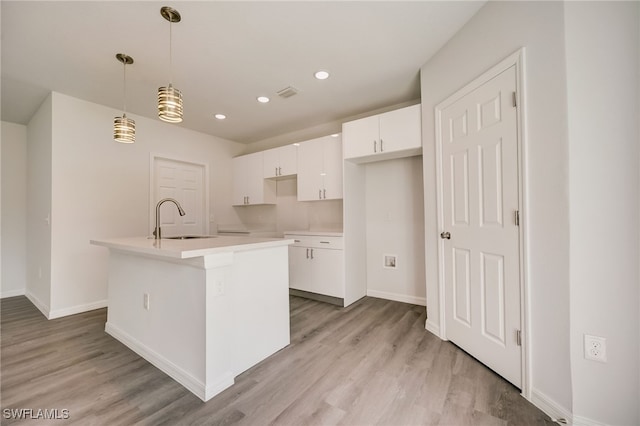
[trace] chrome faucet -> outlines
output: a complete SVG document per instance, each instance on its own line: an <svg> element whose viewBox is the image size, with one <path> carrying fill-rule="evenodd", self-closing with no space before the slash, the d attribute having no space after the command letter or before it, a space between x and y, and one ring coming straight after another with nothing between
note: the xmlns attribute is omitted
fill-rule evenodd
<svg viewBox="0 0 640 426"><path fill-rule="evenodd" d="M163 203L168 201L173 202L176 206L181 217L186 214L185 212L178 202L178 201L172 198L164 198L158 202L156 206L155 225L155 229L153 233L156 240L161 238L160 215L160 208Z"/></svg>

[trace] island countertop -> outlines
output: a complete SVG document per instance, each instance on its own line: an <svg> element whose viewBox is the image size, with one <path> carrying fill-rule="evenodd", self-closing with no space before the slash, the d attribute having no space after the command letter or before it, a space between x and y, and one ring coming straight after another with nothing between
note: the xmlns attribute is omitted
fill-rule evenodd
<svg viewBox="0 0 640 426"><path fill-rule="evenodd" d="M118 238L95 240L90 240L91 244L132 253L177 259L186 259L227 252L235 252L252 250L264 248L291 245L295 240L279 238L262 238L226 236L213 236L206 238L197 238L180 240L164 239L156 240L152 238L141 237Z"/></svg>

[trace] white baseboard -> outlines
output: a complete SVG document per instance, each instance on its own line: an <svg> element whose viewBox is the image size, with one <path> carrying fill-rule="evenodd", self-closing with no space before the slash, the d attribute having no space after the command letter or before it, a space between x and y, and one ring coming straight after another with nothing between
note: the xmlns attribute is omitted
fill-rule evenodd
<svg viewBox="0 0 640 426"><path fill-rule="evenodd" d="M426 306L426 298L388 292L367 289L367 296L390 300L423 306Z"/></svg>
<svg viewBox="0 0 640 426"><path fill-rule="evenodd" d="M234 384L234 378L231 372L227 373L220 377L218 381L208 386L201 381L161 355L154 351L111 323L107 322L105 329L106 332L175 380L205 402L225 389Z"/></svg>
<svg viewBox="0 0 640 426"><path fill-rule="evenodd" d="M36 297L32 292L26 291L25 295L37 309L41 311L41 312L47 319L49 318L49 314L50 308Z"/></svg>
<svg viewBox="0 0 640 426"><path fill-rule="evenodd" d="M571 424L574 426L607 426L607 424L605 423L601 423L585 417L573 415L573 419Z"/></svg>
<svg viewBox="0 0 640 426"><path fill-rule="evenodd" d="M107 307L107 300L104 300L96 302L80 305L78 305L62 309L50 310L48 318L53 319L85 312L106 307Z"/></svg>
<svg viewBox="0 0 640 426"><path fill-rule="evenodd" d="M433 322L429 319L427 318L425 325L425 329L433 334L438 337L442 339L441 334L440 325Z"/></svg>
<svg viewBox="0 0 640 426"><path fill-rule="evenodd" d="M550 417L557 422L561 419L565 419L567 421L560 424L575 425L572 413L567 409L559 404L543 393L535 389L531 389L531 398L530 402Z"/></svg>
<svg viewBox="0 0 640 426"><path fill-rule="evenodd" d="M25 288L20 288L22 289L17 289L6 291L1 292L0 295L0 299L8 298L11 297L22 296L26 294L26 292Z"/></svg>

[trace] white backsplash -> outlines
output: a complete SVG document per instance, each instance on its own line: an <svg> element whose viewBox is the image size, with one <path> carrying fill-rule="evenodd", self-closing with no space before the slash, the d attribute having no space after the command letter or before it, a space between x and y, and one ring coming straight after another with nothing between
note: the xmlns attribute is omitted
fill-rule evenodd
<svg viewBox="0 0 640 426"><path fill-rule="evenodd" d="M248 206L234 207L242 224L250 228L269 228L281 233L292 230L342 230L343 224L343 200L330 200L303 202L297 200L297 179L294 177L277 181L277 205Z"/></svg>

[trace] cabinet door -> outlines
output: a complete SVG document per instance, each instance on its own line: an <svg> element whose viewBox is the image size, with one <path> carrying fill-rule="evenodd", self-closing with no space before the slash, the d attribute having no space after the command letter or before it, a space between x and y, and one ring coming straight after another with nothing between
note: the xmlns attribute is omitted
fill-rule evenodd
<svg viewBox="0 0 640 426"><path fill-rule="evenodd" d="M310 250L309 248L294 246L289 246L289 287L293 289L308 291L312 291L312 275L310 259L308 258Z"/></svg>
<svg viewBox="0 0 640 426"><path fill-rule="evenodd" d="M263 152L263 178L272 178L278 176L278 168L280 165L279 156L279 152L278 148L270 149Z"/></svg>
<svg viewBox="0 0 640 426"><path fill-rule="evenodd" d="M342 141L340 136L336 137L329 137L325 139L323 155L323 199L343 199L343 193Z"/></svg>
<svg viewBox="0 0 640 426"><path fill-rule="evenodd" d="M265 186L263 172L263 152L258 152L252 154L246 155L245 173L246 185L246 189L248 204L261 204L265 203Z"/></svg>
<svg viewBox="0 0 640 426"><path fill-rule="evenodd" d="M321 192L323 185L322 175L323 171L323 152L324 140L321 138L300 143L298 147L298 156L297 199L300 201L312 201L321 199Z"/></svg>
<svg viewBox="0 0 640 426"><path fill-rule="evenodd" d="M263 152L263 166L264 169L263 178L271 178L294 175L297 173L297 146L293 145L289 145L264 151Z"/></svg>
<svg viewBox="0 0 640 426"><path fill-rule="evenodd" d="M297 163L298 147L292 144L278 148L279 154L279 163L278 168L279 176L286 176L295 175L297 172Z"/></svg>
<svg viewBox="0 0 640 426"><path fill-rule="evenodd" d="M369 117L349 122L343 124L342 129L342 137L344 145L344 159L356 158L373 154L379 151L379 116L375 116Z"/></svg>
<svg viewBox="0 0 640 426"><path fill-rule="evenodd" d="M421 148L421 104L411 106L381 114L379 123L380 133L380 144L379 149L383 152L391 152L417 148Z"/></svg>
<svg viewBox="0 0 640 426"><path fill-rule="evenodd" d="M340 298L344 298L345 294L344 283L344 258L342 250L320 249L314 248L311 253L312 257L311 261L312 267L312 271L314 278L312 285L312 292Z"/></svg>
<svg viewBox="0 0 640 426"><path fill-rule="evenodd" d="M233 205L246 205L247 187L246 187L248 168L248 159L244 156L240 156L232 159L233 179L233 194L232 199Z"/></svg>

